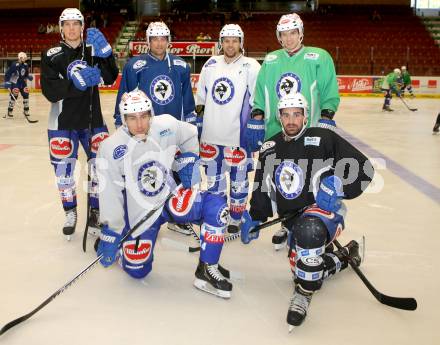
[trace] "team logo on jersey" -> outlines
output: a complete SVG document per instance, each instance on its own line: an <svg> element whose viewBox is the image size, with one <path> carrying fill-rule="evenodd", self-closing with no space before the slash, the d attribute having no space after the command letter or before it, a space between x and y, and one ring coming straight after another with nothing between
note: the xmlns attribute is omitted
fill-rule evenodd
<svg viewBox="0 0 440 345"><path fill-rule="evenodd" d="M229 210L226 204L222 206L222 207L218 212L216 217L217 221L220 226L226 226L228 223L229 225L230 214Z"/></svg>
<svg viewBox="0 0 440 345"><path fill-rule="evenodd" d="M304 54L304 60L308 59L311 60L317 60L319 58L319 54L317 53L311 52Z"/></svg>
<svg viewBox="0 0 440 345"><path fill-rule="evenodd" d="M307 146L311 145L314 146L319 146L320 144L320 137L305 137L304 140L304 145Z"/></svg>
<svg viewBox="0 0 440 345"><path fill-rule="evenodd" d="M67 75L69 79L70 79L73 74L87 67L87 62L80 60L76 60L69 64L69 65L67 69Z"/></svg>
<svg viewBox="0 0 440 345"><path fill-rule="evenodd" d="M192 207L195 199L198 193L192 191L192 189L184 189L183 187L178 190L177 194L170 199L169 204L169 208L171 212L175 215L180 216L184 216L188 214Z"/></svg>
<svg viewBox="0 0 440 345"><path fill-rule="evenodd" d="M120 145L116 147L113 152L113 158L116 160L122 158L126 153L128 149L127 145Z"/></svg>
<svg viewBox="0 0 440 345"><path fill-rule="evenodd" d="M214 160L218 156L219 152L219 149L217 145L212 145L204 143L201 143L200 146L200 158L206 161Z"/></svg>
<svg viewBox="0 0 440 345"><path fill-rule="evenodd" d="M187 65L185 61L178 59L177 59L173 61L173 65L178 66L183 66L181 67L186 68Z"/></svg>
<svg viewBox="0 0 440 345"><path fill-rule="evenodd" d="M217 63L216 59L212 58L210 59L206 62L204 67L208 67L213 65Z"/></svg>
<svg viewBox="0 0 440 345"><path fill-rule="evenodd" d="M275 172L275 183L278 190L284 198L289 200L294 199L300 195L304 186L304 178L302 169L297 165L291 161L283 161L277 168Z"/></svg>
<svg viewBox="0 0 440 345"><path fill-rule="evenodd" d="M204 242L210 243L213 244L219 244L224 243L224 236L223 229L221 228L209 226L208 224L204 223L201 227L201 235L203 236Z"/></svg>
<svg viewBox="0 0 440 345"><path fill-rule="evenodd" d="M225 147L223 151L224 157L225 162L230 166L238 166L244 164L246 161L247 156L246 152L243 148L239 147Z"/></svg>
<svg viewBox="0 0 440 345"><path fill-rule="evenodd" d="M150 94L153 101L158 104L163 105L169 104L173 100L175 96L175 92L174 85L172 81L168 76L164 75L160 75L154 78L150 86Z"/></svg>
<svg viewBox="0 0 440 345"><path fill-rule="evenodd" d="M229 103L232 99L235 93L235 89L233 84L231 80L225 77L223 77L214 81L214 83L212 89L211 95L215 103L222 105Z"/></svg>
<svg viewBox="0 0 440 345"><path fill-rule="evenodd" d="M63 159L69 157L72 153L73 149L73 145L72 141L68 138L60 137L53 137L55 138L51 138L49 143L51 155L55 158L59 159Z"/></svg>
<svg viewBox="0 0 440 345"><path fill-rule="evenodd" d="M20 71L21 76L23 77L25 75L26 71L26 69L25 68L21 68Z"/></svg>
<svg viewBox="0 0 440 345"><path fill-rule="evenodd" d="M48 50L46 55L49 57L58 53L63 49L60 47L54 47Z"/></svg>
<svg viewBox="0 0 440 345"><path fill-rule="evenodd" d="M143 67L147 64L147 61L145 60L138 60L133 64L132 68L135 70L139 69Z"/></svg>
<svg viewBox="0 0 440 345"><path fill-rule="evenodd" d="M167 173L166 168L162 164L157 161L150 161L140 166L138 173L138 186L140 191L145 195L151 197L156 195L160 193L164 188L166 183L166 179Z"/></svg>
<svg viewBox="0 0 440 345"><path fill-rule="evenodd" d="M152 240L140 239L136 250L136 240L131 240L123 242L123 251L125 259L131 264L136 265L141 265L147 261L151 256L153 244L152 246Z"/></svg>
<svg viewBox="0 0 440 345"><path fill-rule="evenodd" d="M276 85L276 92L278 96L278 98L280 98L288 94L293 93L300 92L301 90L301 81L299 77L295 74L291 72L287 72L289 73L284 73L279 79Z"/></svg>
<svg viewBox="0 0 440 345"><path fill-rule="evenodd" d="M265 59L265 62L269 62L273 61L277 59L277 55L273 54L268 54Z"/></svg>
<svg viewBox="0 0 440 345"><path fill-rule="evenodd" d="M101 132L93 135L91 141L91 151L96 154L98 151L100 143L104 140L109 137L109 134L106 132Z"/></svg>

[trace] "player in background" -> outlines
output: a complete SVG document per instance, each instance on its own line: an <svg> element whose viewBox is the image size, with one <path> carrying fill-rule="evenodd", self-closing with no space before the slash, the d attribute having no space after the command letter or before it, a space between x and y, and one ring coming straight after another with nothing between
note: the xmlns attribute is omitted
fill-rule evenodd
<svg viewBox="0 0 440 345"><path fill-rule="evenodd" d="M291 326L299 326L305 319L313 294L321 288L324 279L346 268L349 264L340 251L333 251L332 241L343 231L346 208L341 199L355 199L367 188L374 174L374 169L368 159L352 145L330 129L320 128L306 128L309 112L306 99L299 93L282 96L278 105L279 113L278 118L283 130L264 142L260 150L258 167L255 177L249 212L244 212L241 233L242 242L246 244L258 237L259 233L249 234L253 228L276 214L281 217L297 212L300 213L286 224L289 234L289 261L296 285L287 316L287 323ZM343 249L359 266L362 260L359 254L359 244L355 241L350 241Z"/></svg>
<svg viewBox="0 0 440 345"><path fill-rule="evenodd" d="M244 33L238 24L227 24L221 30L219 36L219 46L224 55L213 56L205 63L200 74L196 97L196 105L197 118L189 119L193 124L197 125L201 133L200 155L205 166L207 177L208 191L216 193L226 194L227 186L226 173L229 173L230 181L230 223L228 227L228 233L238 233L242 214L246 208L249 184L248 173L252 168L252 158L251 153L257 149L249 146L245 134L246 127L251 126L255 128L262 127L263 135L260 140L264 140L264 123L255 123L253 119L249 119L253 101L255 84L260 66L256 59L243 56Z"/></svg>
<svg viewBox="0 0 440 345"><path fill-rule="evenodd" d="M190 66L181 58L168 53L167 49L171 41L171 36L170 31L166 24L162 22L151 22L146 31L146 37L148 49L147 53L130 59L124 67L121 81L116 101L115 112L115 124L117 127L121 125L121 120L119 112L119 104L122 94L129 92L137 88L145 92L152 102L155 115L170 114L179 120L189 117L193 119L195 115L194 110L195 107L190 78ZM175 224L171 222L167 224L169 229L187 235L191 234L191 224Z"/></svg>
<svg viewBox="0 0 440 345"><path fill-rule="evenodd" d="M154 116L152 103L143 91L136 90L122 95L119 112L123 124L99 147L97 167L102 188L99 194L101 210L101 221L104 225L97 251L98 256L104 254L101 263L105 266L109 266L119 257L122 268L131 276L139 279L145 277L152 269L153 253L160 225L171 220L181 222L193 222L201 224L201 246L200 259L196 271L194 285L201 290L229 299L233 285L225 279L218 264L224 240L224 234L228 221L228 211L225 197L207 192L199 192L190 188L200 182L199 157L199 146L196 127L183 121L179 121L169 114ZM164 202L175 184L172 171L177 171L182 184L175 195L124 242L121 250L118 250L118 244L127 231L155 207ZM175 158L177 147L182 152Z"/></svg>
<svg viewBox="0 0 440 345"><path fill-rule="evenodd" d="M29 74L29 67L27 63L26 64L27 57L26 53L20 52L18 55L18 61L12 64L6 72L5 77L5 83L9 90L9 96L10 98L8 106L7 113L8 117L12 117L13 109L17 100L19 93L20 93L23 99L23 111L24 115L28 117L30 116L29 109L29 89L27 86L27 80L32 81L34 77Z"/></svg>
<svg viewBox="0 0 440 345"><path fill-rule="evenodd" d="M277 25L276 37L283 48L272 52L266 56L259 73L256 85L253 110L251 115L254 120L265 120L265 140L282 131L277 116L277 109L278 101L282 96L297 92L302 93L310 106L310 113L307 127L318 127L336 128L334 117L340 102L337 79L333 61L328 52L320 48L312 47L307 47L302 44L304 36L304 28L302 20L297 13L282 15ZM284 247L287 240L287 230L283 225L280 230L276 232L272 239L276 251Z"/></svg>
<svg viewBox="0 0 440 345"><path fill-rule="evenodd" d="M433 134L439 133L440 121L440 113L439 113L436 120L435 124L433 128Z"/></svg>
<svg viewBox="0 0 440 345"><path fill-rule="evenodd" d="M411 83L411 77L406 67L407 66L401 66L401 70L402 76L403 85L401 89L401 96L404 97L405 91L406 90L408 90L409 93L411 98L414 98L415 96L413 92L413 91Z"/></svg>
<svg viewBox="0 0 440 345"><path fill-rule="evenodd" d="M58 46L53 47L42 53L41 66L41 83L43 95L51 102L51 107L48 126L48 132L50 159L55 171L57 183L66 217L63 233L69 239L75 231L77 220L77 200L74 173L80 142L89 158L94 159L100 143L108 136L108 131L103 119L101 110L98 85L101 81L107 85L111 85L117 78L118 70L112 53L112 49L99 29L91 28L87 30L87 41L83 42L84 17L77 8L66 8L62 13L59 19L62 40ZM100 228L98 221L99 215L99 208L97 192L97 181L94 164L92 160L90 200L91 209L89 222L90 232L97 234ZM92 128L91 134L88 127Z"/></svg>
<svg viewBox="0 0 440 345"><path fill-rule="evenodd" d="M381 88L382 91L384 91L384 102L382 110L390 112L394 111L390 107L393 92L397 97L401 97L401 90L403 83L401 69L396 68L384 78Z"/></svg>

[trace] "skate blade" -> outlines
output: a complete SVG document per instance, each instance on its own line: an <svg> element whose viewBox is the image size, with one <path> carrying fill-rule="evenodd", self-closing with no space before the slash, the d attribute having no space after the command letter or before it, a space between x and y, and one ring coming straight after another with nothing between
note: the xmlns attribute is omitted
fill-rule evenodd
<svg viewBox="0 0 440 345"><path fill-rule="evenodd" d="M365 247L366 249L365 240L365 235L361 235L363 236L358 240L359 248L359 253L361 257L361 264L363 264L365 260Z"/></svg>
<svg viewBox="0 0 440 345"><path fill-rule="evenodd" d="M177 233L178 233L188 236L191 234L191 231L182 229L179 227L174 226L170 225L167 226L168 229Z"/></svg>
<svg viewBox="0 0 440 345"><path fill-rule="evenodd" d="M294 329L296 326L290 325L288 327L288 332L291 333Z"/></svg>
<svg viewBox="0 0 440 345"><path fill-rule="evenodd" d="M71 235L65 235L66 240L69 242L71 241Z"/></svg>
<svg viewBox="0 0 440 345"><path fill-rule="evenodd" d="M194 286L199 289L206 292L225 299L229 299L231 296L231 292L229 291L225 291L219 290L211 286L210 284L203 280L196 278L194 281Z"/></svg>

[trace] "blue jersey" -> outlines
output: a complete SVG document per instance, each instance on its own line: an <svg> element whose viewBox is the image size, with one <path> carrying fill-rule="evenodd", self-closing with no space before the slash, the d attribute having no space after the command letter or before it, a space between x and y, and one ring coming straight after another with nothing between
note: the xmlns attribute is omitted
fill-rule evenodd
<svg viewBox="0 0 440 345"><path fill-rule="evenodd" d="M11 87L14 88L25 88L27 85L27 81L29 78L29 67L27 63L14 62L11 66L10 66L5 75L5 79L7 82L11 82Z"/></svg>
<svg viewBox="0 0 440 345"><path fill-rule="evenodd" d="M122 94L138 88L146 93L152 102L154 112L156 115L165 114L170 114L177 119L181 120L194 111L195 106L190 79L190 68L184 60L168 53L163 60L159 60L150 54L145 54L130 59L124 67L121 81L116 102L115 113L114 117L116 125L121 125L121 121L119 111L119 104Z"/></svg>

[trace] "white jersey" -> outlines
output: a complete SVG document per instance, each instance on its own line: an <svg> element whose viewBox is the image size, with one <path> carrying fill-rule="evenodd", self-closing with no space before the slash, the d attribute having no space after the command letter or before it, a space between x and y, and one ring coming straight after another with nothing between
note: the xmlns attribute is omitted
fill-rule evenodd
<svg viewBox="0 0 440 345"><path fill-rule="evenodd" d="M139 141L132 137L125 126L121 126L114 134L101 143L98 153L96 163L100 189L99 193L100 215L100 222L108 224L109 228L118 233L122 233L125 224L124 217L124 191L126 195L126 206L130 228L132 227L150 211L158 205L164 202L168 194L173 189L172 168L177 148L184 152L193 152L198 154L199 150L196 126L177 120L171 115L166 114L152 118L150 130L145 141ZM139 228L132 235L137 236L148 229L157 219L161 215L162 207Z"/></svg>
<svg viewBox="0 0 440 345"><path fill-rule="evenodd" d="M242 134L246 126L253 103L255 85L260 66L256 60L242 55L232 62L228 64L225 60L223 55L210 58L205 64L202 69L199 79L196 96L196 105L204 105L203 126L201 137L201 142L233 147L244 146L243 138Z"/></svg>

